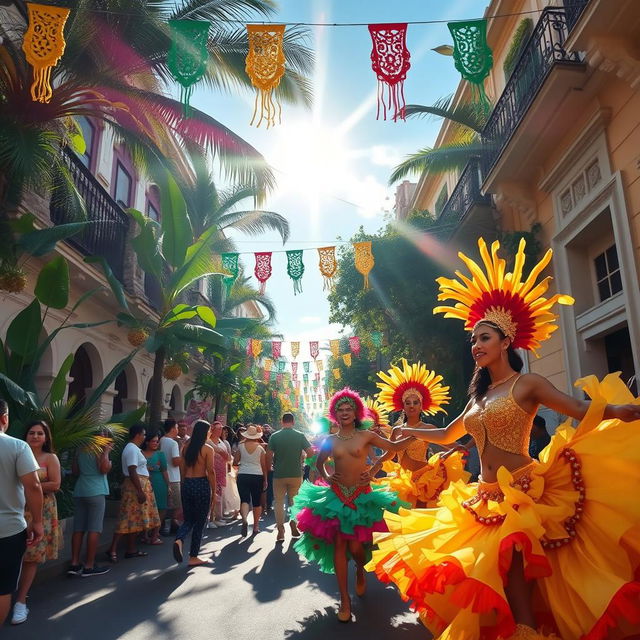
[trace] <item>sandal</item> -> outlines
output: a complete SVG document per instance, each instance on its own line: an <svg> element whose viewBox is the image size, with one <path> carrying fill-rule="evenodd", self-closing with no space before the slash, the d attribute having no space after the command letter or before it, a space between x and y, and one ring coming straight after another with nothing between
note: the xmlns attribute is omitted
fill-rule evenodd
<svg viewBox="0 0 640 640"><path fill-rule="evenodd" d="M117 553L115 552L107 551L106 550L105 555L110 563L115 564L119 561L118 560Z"/></svg>
<svg viewBox="0 0 640 640"><path fill-rule="evenodd" d="M124 556L125 560L126 559L141 557L146 557L148 554L145 552L138 550L134 552L126 552Z"/></svg>
<svg viewBox="0 0 640 640"><path fill-rule="evenodd" d="M147 543L152 546L165 544L164 543L164 542L158 538L154 540Z"/></svg>

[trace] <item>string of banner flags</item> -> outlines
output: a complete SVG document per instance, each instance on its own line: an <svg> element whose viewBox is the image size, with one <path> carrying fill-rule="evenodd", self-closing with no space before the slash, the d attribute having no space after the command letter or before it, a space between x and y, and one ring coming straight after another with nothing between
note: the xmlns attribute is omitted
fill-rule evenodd
<svg viewBox="0 0 640 640"><path fill-rule="evenodd" d="M319 260L319 269L324 281L323 290L332 290L338 268L335 245L317 248ZM369 275L375 264L371 241L353 242L355 268L364 276L364 288L369 289ZM303 255L305 251L313 251L313 249L295 249L285 251L287 260L287 273L293 282L294 295L302 292L302 280L305 270ZM255 261L254 274L258 281L260 294L265 294L267 280L272 276L272 257L274 252L254 252ZM222 277L228 294L237 278L240 270L239 261L240 252L222 253L222 267L229 275Z"/></svg>
<svg viewBox="0 0 640 640"><path fill-rule="evenodd" d="M286 72L286 60L284 48L286 24L246 24L248 45L245 61L245 70L256 92L253 114L250 124L258 127L264 122L268 128L281 122L281 105L274 94ZM405 120L405 103L404 83L411 64L407 41L408 22L376 23L367 25L372 40L371 65L378 82L378 98L377 119ZM72 9L27 2L29 25L22 41L27 60L33 67L34 77L31 93L33 101L48 102L52 98L51 72L63 55L65 47L64 27ZM208 48L211 21L181 19L167 21L171 42L166 63L172 76L181 88L181 100L184 119L191 116L190 100L195 86L205 75L210 54ZM471 83L474 96L481 104L489 104L483 85L493 65L492 51L487 42L487 19L446 22L454 45L444 45L433 50L439 53L453 56L455 66L465 80Z"/></svg>
<svg viewBox="0 0 640 640"><path fill-rule="evenodd" d="M329 396L328 386L330 379L340 380L342 375L340 367L325 369L324 361L318 358L320 351L320 340L309 341L309 353L313 360L299 362L295 360L300 354L301 341L288 341L291 356L294 360L288 361L282 353L282 346L286 341L270 341L252 338L234 338L234 347L246 350L247 356L254 359L254 364L251 370L255 379L261 378L265 384L273 383L272 396L284 395L297 408L319 411L323 408ZM363 343L379 350L382 346L384 333L379 330L367 334L328 340L328 347L334 359L343 363L347 367L352 366L352 358L360 356Z"/></svg>

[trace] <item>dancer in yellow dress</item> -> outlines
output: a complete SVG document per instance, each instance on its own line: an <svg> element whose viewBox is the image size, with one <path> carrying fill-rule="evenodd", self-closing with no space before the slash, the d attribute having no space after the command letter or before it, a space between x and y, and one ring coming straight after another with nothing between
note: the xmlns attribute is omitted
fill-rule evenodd
<svg viewBox="0 0 640 640"><path fill-rule="evenodd" d="M454 299L456 305L433 310L463 320L472 334L472 353L477 365L470 387L470 400L462 414L445 429L403 429L403 433L438 443L450 443L468 432L475 438L482 463L480 482L468 485L454 483L441 494L439 509L407 510L384 516L390 532L375 537L378 547L369 566L382 580L394 582L405 599L410 599L435 637L451 640L544 637L540 633L556 632L565 640L595 640L624 637L640 632L640 504L634 488L640 485L640 424L623 424L640 419L640 407L616 373L599 382L592 376L576 382L591 398L590 402L567 396L538 374L520 374L522 363L514 348L535 350L556 328L552 310L554 303L571 304L574 300L561 294L545 299L550 277L537 282L539 275L552 259L550 250L524 279L524 240L520 243L512 273L505 274L506 263L498 257L498 242L489 251L481 238L478 243L485 269L460 253L472 276L457 275L459 280L439 279L441 300ZM537 463L526 454L532 421L540 404L580 421L574 429L569 420L559 427Z"/></svg>
<svg viewBox="0 0 640 640"><path fill-rule="evenodd" d="M391 452L382 457L373 469L374 475L380 465L387 475L376 482L396 492L402 501L408 502L414 507L436 506L441 492L453 481L461 480L466 483L470 476L464 469L463 455L460 451L447 447L448 451L431 454L428 441L418 440L397 455L397 463L391 460L396 454ZM388 373L379 372L378 376L383 381L376 384L380 389L377 403L387 411L403 411L402 416L389 437L393 441L400 437L401 427L419 429L428 427L421 420L421 414L434 415L445 410L441 407L449 401L449 387L441 385L442 377L429 370L419 362L411 365L403 358L400 366L392 366Z"/></svg>

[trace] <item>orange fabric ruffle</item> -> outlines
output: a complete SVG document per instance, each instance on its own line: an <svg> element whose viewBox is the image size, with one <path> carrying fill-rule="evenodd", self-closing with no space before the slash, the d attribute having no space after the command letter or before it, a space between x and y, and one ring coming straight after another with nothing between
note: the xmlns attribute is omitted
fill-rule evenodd
<svg viewBox="0 0 640 640"><path fill-rule="evenodd" d="M633 402L625 385L613 374L600 382L592 377L578 381L594 400L588 412L575 430L567 423L561 426L540 456L540 460L510 473L504 468L499 469L497 483L452 484L441 494L438 508L402 510L397 514L384 514L390 532L374 536L378 547L369 566L382 581L395 583L403 598L410 601L434 636L449 640L493 640L510 637L516 630L504 589L514 550L522 554L526 579L535 580L534 606L539 624L547 632L555 632L565 640L618 638L640 630L640 501L630 488L640 486L640 424L601 419L606 404Z"/></svg>

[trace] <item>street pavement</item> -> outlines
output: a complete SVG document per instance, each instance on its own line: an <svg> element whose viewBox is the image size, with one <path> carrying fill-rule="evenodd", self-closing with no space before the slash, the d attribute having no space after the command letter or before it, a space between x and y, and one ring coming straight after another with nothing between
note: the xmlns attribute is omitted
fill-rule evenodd
<svg viewBox="0 0 640 640"><path fill-rule="evenodd" d="M201 557L212 560L211 566L188 570L185 564L177 565L172 559L170 538L161 546L143 547L149 554L147 558L121 559L106 575L83 578L53 577L33 587L28 603L30 614L26 623L13 627L7 625L0 630L0 637L9 640L112 640L119 637L128 640L200 639L231 640L339 640L355 638L394 640L427 640L430 636L393 589L378 582L373 574L368 574L368 591L363 598L352 597L355 622L341 625L336 619L337 586L333 575L322 574L315 566L304 563L293 549L288 529L284 545L275 543L275 527L272 515L261 522L263 530L253 538L241 539L239 524L206 531ZM353 592L353 568L350 584Z"/></svg>

